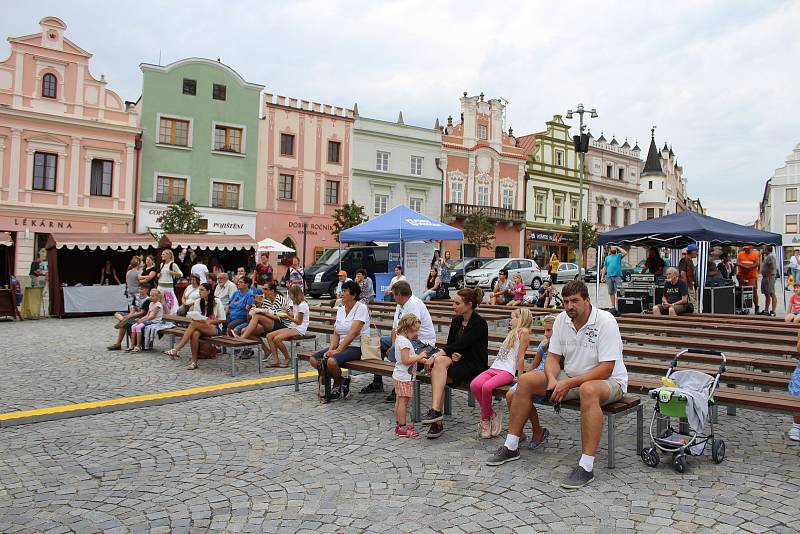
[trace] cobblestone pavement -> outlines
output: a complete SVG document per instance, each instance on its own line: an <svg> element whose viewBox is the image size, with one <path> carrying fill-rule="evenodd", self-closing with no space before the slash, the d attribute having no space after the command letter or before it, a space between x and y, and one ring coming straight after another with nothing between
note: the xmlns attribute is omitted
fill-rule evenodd
<svg viewBox="0 0 800 534"><path fill-rule="evenodd" d="M500 440L480 440L475 437L477 409L467 407L465 394L454 393L454 416L447 419L445 435L435 441L393 438L391 407L382 403L382 395L355 395L351 400L319 406L309 383L296 394L290 386L171 405L0 429L0 532L458 532L797 532L800 528L800 448L785 438L786 418L741 410L736 417L721 415L717 433L728 441L728 459L717 467L708 456L691 459L686 475L679 475L663 464L653 471L636 457L633 417L621 424L618 469L606 470L604 447L598 454L596 482L580 490L566 493L557 484L578 459L578 413L543 411L543 422L553 433L550 445L544 452L523 451L523 460L492 469L482 463ZM361 376L354 381L358 388L370 378Z"/></svg>
<svg viewBox="0 0 800 534"><path fill-rule="evenodd" d="M262 375L257 375L255 359L237 360L237 374L235 378L230 377L230 357L222 354L216 360L201 360L199 370L186 371L190 353L189 346L182 349L182 362L172 360L160 352L170 347L171 337L167 336L156 343L156 351L135 354L122 351L108 351L104 348L113 342L117 331L113 329L114 319L110 317L60 319L0 323L0 375L3 379L3 386L0 390L0 412L38 408L168 391L179 389L223 383L233 380L288 374L287 368L264 368Z"/></svg>
<svg viewBox="0 0 800 534"><path fill-rule="evenodd" d="M543 452L524 451L522 460L494 468L482 463L501 441L476 438L477 408L468 408L465 393L454 393L454 416L447 418L445 434L437 441L394 439L392 407L382 403L382 395L355 395L349 400L320 407L310 383L296 393L288 386L162 406L0 429L0 532L457 532L800 532L800 447L785 437L790 420L785 416L740 410L735 418L721 411L717 434L726 440L728 456L722 465L714 465L709 455L690 459L688 471L680 476L664 463L654 470L643 465L635 450L635 418L626 416L618 425L618 469L607 470L604 445L597 456L595 483L572 493L558 487L580 454L577 412L542 410L542 421L552 432L550 446ZM108 318L0 324L3 411L180 388L229 380L226 367L212 361L193 374L158 354L125 355L105 352ZM355 392L370 379L360 375L354 379Z"/></svg>

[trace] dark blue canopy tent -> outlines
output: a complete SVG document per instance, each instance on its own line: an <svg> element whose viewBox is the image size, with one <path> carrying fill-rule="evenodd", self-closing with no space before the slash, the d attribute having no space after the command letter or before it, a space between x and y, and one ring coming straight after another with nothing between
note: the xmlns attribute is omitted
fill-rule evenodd
<svg viewBox="0 0 800 534"><path fill-rule="evenodd" d="M720 245L738 246L749 245L775 245L779 273L784 284L782 235L764 231L693 212L680 212L653 219L647 220L598 235L597 253L599 273L603 246L608 245L622 245L648 247L653 246L670 248L672 264L677 265L680 258L680 250L690 244L695 243L698 247L698 311L702 312L702 297L707 275L707 262L711 246ZM595 292L599 292L599 274L598 274Z"/></svg>

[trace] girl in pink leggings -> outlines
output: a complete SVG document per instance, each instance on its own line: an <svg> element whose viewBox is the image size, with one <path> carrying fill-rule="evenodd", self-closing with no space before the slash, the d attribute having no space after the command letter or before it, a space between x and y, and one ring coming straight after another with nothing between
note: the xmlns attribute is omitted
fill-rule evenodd
<svg viewBox="0 0 800 534"><path fill-rule="evenodd" d="M530 330L533 318L529 308L517 308L512 314L510 323L511 329L503 344L500 348L492 366L471 381L470 388L474 396L481 407L481 414L479 432L480 438L489 438L499 435L502 429L502 417L493 411L493 389L512 383L517 369L523 369L525 356L530 340Z"/></svg>

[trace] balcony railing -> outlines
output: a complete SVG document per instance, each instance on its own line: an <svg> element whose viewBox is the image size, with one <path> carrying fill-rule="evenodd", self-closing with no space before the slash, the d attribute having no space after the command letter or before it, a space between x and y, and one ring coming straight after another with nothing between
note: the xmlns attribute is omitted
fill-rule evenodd
<svg viewBox="0 0 800 534"><path fill-rule="evenodd" d="M482 211L489 221L505 222L517 224L523 224L527 221L523 210L517 210L486 206L449 203L445 205L445 215L458 219L462 219L477 212Z"/></svg>

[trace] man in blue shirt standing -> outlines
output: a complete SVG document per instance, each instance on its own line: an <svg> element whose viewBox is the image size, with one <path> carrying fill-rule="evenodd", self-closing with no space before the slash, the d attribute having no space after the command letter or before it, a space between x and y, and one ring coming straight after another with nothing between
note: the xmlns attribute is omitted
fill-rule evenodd
<svg viewBox="0 0 800 534"><path fill-rule="evenodd" d="M609 254L605 258L601 276L601 280L606 282L612 308L616 308L616 293L622 279L622 270L621 263L625 254L621 249L616 246L612 245Z"/></svg>

